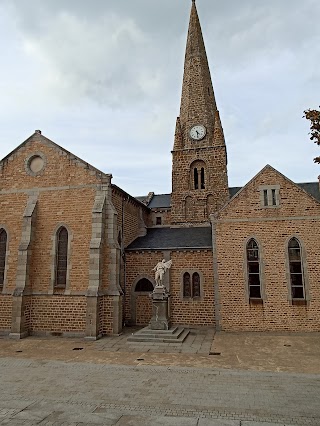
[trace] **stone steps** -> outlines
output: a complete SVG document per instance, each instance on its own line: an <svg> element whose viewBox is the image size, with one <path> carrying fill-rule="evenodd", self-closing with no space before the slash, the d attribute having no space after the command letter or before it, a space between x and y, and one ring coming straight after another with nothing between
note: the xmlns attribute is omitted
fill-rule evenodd
<svg viewBox="0 0 320 426"><path fill-rule="evenodd" d="M143 329L138 331L127 339L127 342L142 342L165 343L183 343L190 331L181 327L174 326L170 328L169 330L153 330L148 327L143 328Z"/></svg>

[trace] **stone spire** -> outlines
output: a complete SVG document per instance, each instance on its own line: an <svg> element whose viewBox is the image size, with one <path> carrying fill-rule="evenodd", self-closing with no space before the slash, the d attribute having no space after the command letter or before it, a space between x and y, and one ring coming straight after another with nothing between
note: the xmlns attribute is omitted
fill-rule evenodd
<svg viewBox="0 0 320 426"><path fill-rule="evenodd" d="M205 47L195 1L192 0L192 4L185 56L184 73L180 111L180 115L176 122L175 136L172 154L172 183L171 206L171 224L179 226L188 226L195 224L209 223L209 216L219 210L229 199L227 168L227 154L223 130L215 99Z"/></svg>
<svg viewBox="0 0 320 426"><path fill-rule="evenodd" d="M196 0L192 0L192 4L188 34L185 57L184 72L180 112L180 120L183 139L185 148L190 148L189 132L191 127L198 124L204 125L207 130L207 135L200 145L205 146L215 145L213 140L214 132L214 121L217 108L212 83L201 27L195 1Z"/></svg>

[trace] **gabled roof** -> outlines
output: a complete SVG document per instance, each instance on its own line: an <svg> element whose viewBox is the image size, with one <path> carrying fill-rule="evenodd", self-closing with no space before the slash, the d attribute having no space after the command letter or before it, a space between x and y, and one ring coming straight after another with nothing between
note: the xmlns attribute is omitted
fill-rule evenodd
<svg viewBox="0 0 320 426"><path fill-rule="evenodd" d="M40 141L47 145L49 144L58 150L65 152L72 160L77 161L81 163L87 168L97 173L97 175L111 177L111 174L105 173L101 171L79 157L74 154L73 154L51 140L46 137L42 135L40 131L35 131L35 132L6 156L0 161L0 164L2 164L19 150L30 141L35 138L40 139Z"/></svg>
<svg viewBox="0 0 320 426"><path fill-rule="evenodd" d="M127 247L127 251L147 250L194 249L212 249L212 244L211 227L172 228L167 228L148 228L146 236L137 239Z"/></svg>
<svg viewBox="0 0 320 426"><path fill-rule="evenodd" d="M279 175L284 179L304 192L315 201L319 202L320 200L319 183L302 183L298 184L292 181L276 169L271 166L268 163L264 168L257 173L244 187L240 188L238 192L236 192L232 198L216 213L218 213L226 209L233 201L236 198L260 175L266 170L269 169L273 171ZM318 188L315 188L317 184Z"/></svg>

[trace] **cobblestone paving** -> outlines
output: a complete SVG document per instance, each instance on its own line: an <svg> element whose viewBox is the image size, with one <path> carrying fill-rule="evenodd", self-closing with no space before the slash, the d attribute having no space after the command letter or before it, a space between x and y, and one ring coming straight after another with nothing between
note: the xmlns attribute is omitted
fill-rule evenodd
<svg viewBox="0 0 320 426"><path fill-rule="evenodd" d="M320 376L312 374L275 373L198 368L143 366L122 366L77 362L50 361L2 357L0 361L0 425L90 425L173 426L231 426L320 425Z"/></svg>

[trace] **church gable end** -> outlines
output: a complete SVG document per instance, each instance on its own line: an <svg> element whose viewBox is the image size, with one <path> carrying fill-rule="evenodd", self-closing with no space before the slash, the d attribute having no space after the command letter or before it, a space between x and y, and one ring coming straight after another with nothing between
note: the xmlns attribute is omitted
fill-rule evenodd
<svg viewBox="0 0 320 426"><path fill-rule="evenodd" d="M16 188L62 187L68 185L74 186L96 184L101 183L104 174L79 158L43 136L37 131L0 162L0 190L10 190Z"/></svg>
<svg viewBox="0 0 320 426"><path fill-rule="evenodd" d="M228 204L217 213L217 220L245 218L263 218L301 216L306 216L319 215L320 211L320 203L307 192L273 168L268 165L260 172L232 198Z"/></svg>

